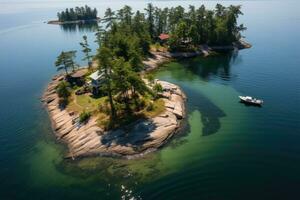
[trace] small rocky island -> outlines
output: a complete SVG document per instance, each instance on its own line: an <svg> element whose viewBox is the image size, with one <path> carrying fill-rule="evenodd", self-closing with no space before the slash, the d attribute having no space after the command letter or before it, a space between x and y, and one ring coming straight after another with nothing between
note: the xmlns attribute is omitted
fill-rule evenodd
<svg viewBox="0 0 300 200"><path fill-rule="evenodd" d="M125 6L116 12L108 8L102 21L106 27L99 26L95 34L96 42L98 46L96 55L91 55L92 50L89 45L87 36L83 36L83 40L80 44L87 67L80 67L75 63L76 51L72 50L61 52L55 63L57 70L63 70L63 74L55 76L49 84L43 96L43 101L48 111L56 137L68 145L68 154L64 157L74 159L80 157L95 155L135 158L158 149L168 142L173 135L179 131L185 118L185 105L186 97L179 86L165 81L155 79L150 72L164 63L174 59L187 58L198 56L210 56L251 47L251 45L243 41L241 32L246 29L243 25L238 25L237 20L238 16L242 14L240 6L232 6L227 7L217 4L215 10L208 10L203 6L197 8L190 6L187 12L181 7L160 9L148 3L145 14L139 11L133 13L131 7ZM96 9L94 12L87 6L80 12L80 8L67 10L58 14L60 22L74 21L73 19L82 19L81 13L85 13L89 16L86 20L97 18Z"/></svg>
<svg viewBox="0 0 300 200"><path fill-rule="evenodd" d="M93 9L86 5L83 7L79 7L67 9L64 10L66 11L58 12L57 15L58 19L56 20L51 20L46 23L51 24L56 24L60 25L69 24L81 24L99 22L101 18L97 17L97 13L98 13L96 8Z"/></svg>
<svg viewBox="0 0 300 200"><path fill-rule="evenodd" d="M163 81L155 80L155 82L161 84L162 88L161 98L164 102L164 109L158 114L152 117L140 119L130 124L114 130L106 131L98 125L98 118L95 116L91 117L86 124L79 124L75 122L79 117L78 113L75 113L66 109L61 111L59 104L59 98L56 92L56 86L65 78L62 76L56 76L49 85L43 99L48 110L57 139L61 140L68 144L69 152L66 156L68 158L74 158L82 156L97 155L114 156L131 158L142 154L151 152L156 150L163 145L179 130L182 120L185 116L185 95L179 87L173 84Z"/></svg>

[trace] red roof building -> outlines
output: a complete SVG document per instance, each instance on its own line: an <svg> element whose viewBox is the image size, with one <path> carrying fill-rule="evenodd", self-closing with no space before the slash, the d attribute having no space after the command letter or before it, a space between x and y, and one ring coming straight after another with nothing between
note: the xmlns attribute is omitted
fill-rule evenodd
<svg viewBox="0 0 300 200"><path fill-rule="evenodd" d="M170 38L169 34L165 34L163 33L159 35L160 40L166 40Z"/></svg>

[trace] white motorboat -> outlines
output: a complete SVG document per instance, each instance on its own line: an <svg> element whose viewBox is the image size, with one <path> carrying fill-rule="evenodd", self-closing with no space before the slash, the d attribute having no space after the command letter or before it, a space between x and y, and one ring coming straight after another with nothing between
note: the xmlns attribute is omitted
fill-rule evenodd
<svg viewBox="0 0 300 200"><path fill-rule="evenodd" d="M258 99L248 96L239 96L239 97L241 101L242 102L248 104L259 105L260 107L263 103L263 100Z"/></svg>

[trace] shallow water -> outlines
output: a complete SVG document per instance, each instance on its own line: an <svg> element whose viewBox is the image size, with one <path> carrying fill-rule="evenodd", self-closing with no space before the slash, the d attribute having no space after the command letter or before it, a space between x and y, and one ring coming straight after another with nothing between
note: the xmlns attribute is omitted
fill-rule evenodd
<svg viewBox="0 0 300 200"><path fill-rule="evenodd" d="M224 1L224 4L242 4L244 15L241 20L249 29L244 33L248 41L253 44L253 48L215 57L193 59L170 63L155 72L155 77L180 85L188 97L187 106L188 114L186 127L183 132L172 140L170 144L161 150L136 160L121 160L109 158L87 158L76 161L63 161L65 147L56 142L52 134L49 119L39 100L43 90L51 78L56 73L53 64L57 55L63 50L76 49L80 51L79 43L83 34L87 34L91 41L93 36L91 27L72 28L64 29L58 26L43 24L46 20L54 18L57 11L66 7L83 5L87 2L57 1L42 2L26 1L16 1L12 2L0 0L0 67L1 71L0 86L0 199L118 199L124 198L149 199L294 199L299 195L300 177L299 169L300 165L300 69L300 46L298 38L300 34L300 15L297 9L300 4L296 1ZM144 7L147 1L124 1L114 0L109 2L88 1L88 5L97 7L102 17L105 7L119 8L125 4L132 5L135 9ZM238 102L238 95L248 95L264 98L265 104L262 108L246 106ZM203 2L191 1L153 1L158 6L182 5L186 7L190 4L199 5ZM217 1L203 1L209 7L215 5ZM83 64L78 53L78 62Z"/></svg>

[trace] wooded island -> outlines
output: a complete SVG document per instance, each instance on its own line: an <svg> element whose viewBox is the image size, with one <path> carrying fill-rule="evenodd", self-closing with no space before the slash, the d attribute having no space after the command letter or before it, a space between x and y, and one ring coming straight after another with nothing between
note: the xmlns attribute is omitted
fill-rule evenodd
<svg viewBox="0 0 300 200"><path fill-rule="evenodd" d="M84 7L66 8L65 11L59 12L57 14L58 20L53 20L48 22L48 24L61 24L61 25L65 24L78 23L95 22L99 20L100 19L96 16L98 12L96 8L93 9L86 5Z"/></svg>
<svg viewBox="0 0 300 200"><path fill-rule="evenodd" d="M217 3L215 10L208 10L203 6L197 8L190 6L187 12L182 6L162 9L149 4L144 12L139 11L133 12L131 7L125 6L116 12L108 8L95 34L96 42L98 47L96 55L91 55L91 49L87 37L83 35L83 40L80 45L85 56L83 60L87 61L88 68L81 68L75 63L76 51L61 52L55 64L58 70L64 70L65 74L55 77L48 87L43 99L47 106L57 137L64 140L68 144L70 152L67 157L75 157L88 155L133 156L153 151L165 144L181 126L182 120L185 116L185 95L179 87L173 84L155 79L152 75L146 72L150 69L155 69L161 63L175 57L189 57L199 55L208 55L215 50L220 51L247 48L251 46L241 40L241 31L247 29L242 25L238 25L237 20L242 13L240 6L233 6L225 7Z"/></svg>

